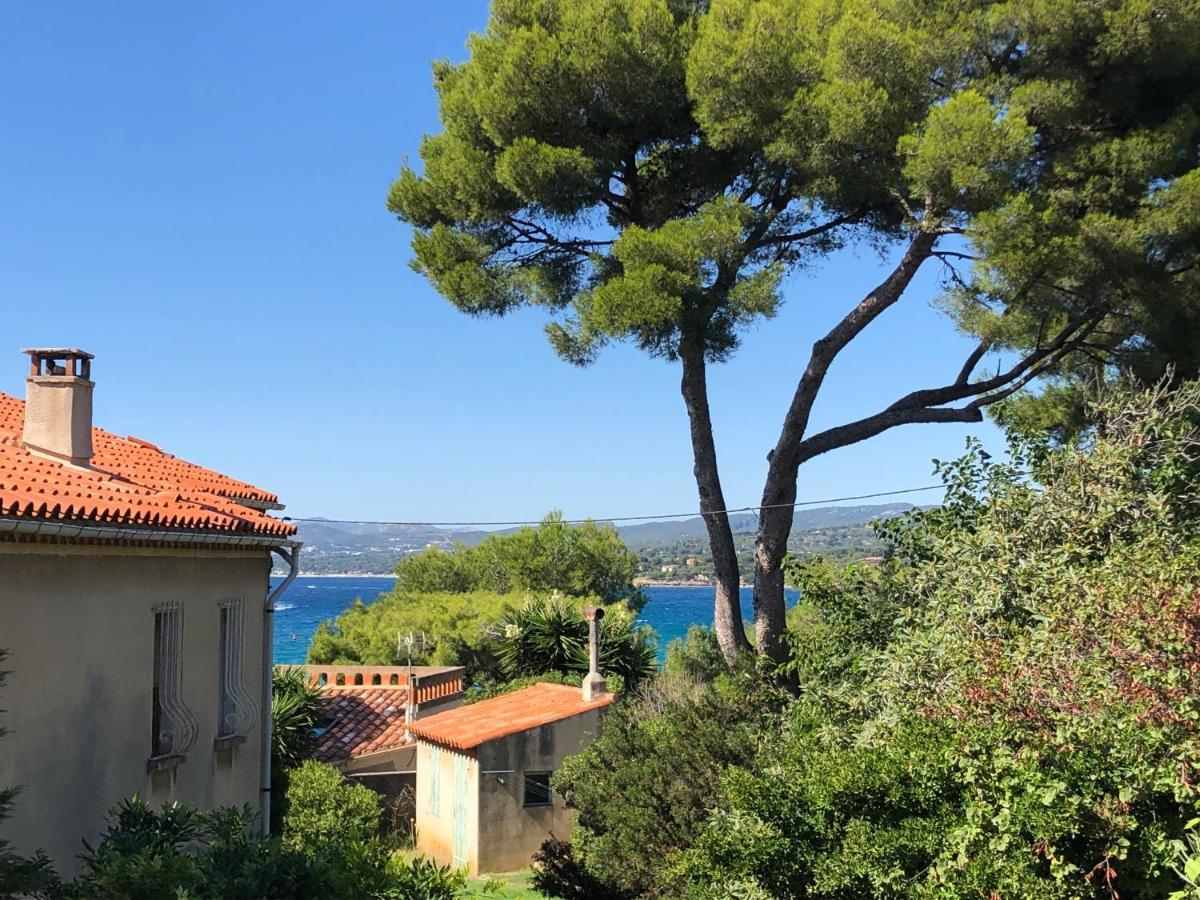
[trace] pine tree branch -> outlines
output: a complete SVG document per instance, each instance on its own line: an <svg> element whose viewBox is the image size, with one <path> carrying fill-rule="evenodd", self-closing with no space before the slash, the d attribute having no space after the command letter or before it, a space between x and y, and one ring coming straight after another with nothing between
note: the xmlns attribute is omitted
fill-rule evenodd
<svg viewBox="0 0 1200 900"><path fill-rule="evenodd" d="M963 375L969 376L988 347L983 342L972 351L954 384L943 387L912 392L878 413L853 422L827 429L803 440L798 447L799 460L806 461L831 450L857 443L903 424L960 422L967 423L982 421L982 409L1010 396L1050 369L1065 356L1083 346L1089 333L1105 317L1101 310L1072 319L1050 343L1033 350L1008 369L993 376L976 382L964 382ZM961 407L948 407L943 404L973 398Z"/></svg>

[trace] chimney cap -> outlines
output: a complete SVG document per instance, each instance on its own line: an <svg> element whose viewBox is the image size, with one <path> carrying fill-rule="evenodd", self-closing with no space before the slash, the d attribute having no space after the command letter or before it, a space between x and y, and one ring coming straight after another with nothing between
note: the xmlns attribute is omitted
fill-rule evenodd
<svg viewBox="0 0 1200 900"><path fill-rule="evenodd" d="M77 348L24 348L20 351L32 357L53 358L78 358L91 360L95 358L93 354L87 352Z"/></svg>
<svg viewBox="0 0 1200 900"><path fill-rule="evenodd" d="M89 380L91 361L95 358L92 354L77 348L26 348L21 351L30 356L30 378L50 377L56 379L65 377Z"/></svg>

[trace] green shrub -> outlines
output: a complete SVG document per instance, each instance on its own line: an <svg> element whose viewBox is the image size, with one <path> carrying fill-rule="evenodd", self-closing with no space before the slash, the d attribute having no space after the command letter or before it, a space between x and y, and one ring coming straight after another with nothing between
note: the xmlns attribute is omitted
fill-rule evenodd
<svg viewBox="0 0 1200 900"><path fill-rule="evenodd" d="M597 739L581 752L566 759L552 784L580 814L572 837L573 860L558 869L547 867L542 876L542 889L549 893L567 892L586 875L586 884L601 884L610 895L653 893L674 856L689 846L703 827L727 766L754 764L759 743L773 731L784 697L778 690L747 674L723 674L710 684L664 674L647 683L637 695L610 708ZM553 883L554 872L566 873L563 885Z"/></svg>
<svg viewBox="0 0 1200 900"><path fill-rule="evenodd" d="M291 773L287 794L288 812L282 837L284 847L297 852L306 853L358 843L364 843L378 835L382 806L379 796L367 787L349 782L339 771L324 763L308 759Z"/></svg>
<svg viewBox="0 0 1200 900"><path fill-rule="evenodd" d="M667 645L663 670L666 675L701 681L710 682L730 671L713 630L706 626L692 624L683 637L673 639Z"/></svg>
<svg viewBox="0 0 1200 900"><path fill-rule="evenodd" d="M419 665L464 665L470 675L499 674L489 624L500 618L507 607L521 598L487 591L416 593L398 589L381 597L369 606L357 601L333 620L322 622L314 635L308 651L308 662L322 664L397 665L408 661L407 649L397 648L397 635L413 634L418 640L413 649L412 662Z"/></svg>
<svg viewBox="0 0 1200 900"><path fill-rule="evenodd" d="M724 896L748 886L772 895L818 898L893 897L1168 898L1186 886L1190 859L1178 857L1200 803L1195 773L1200 766L1200 507L1194 487L1200 454L1200 386L1190 385L1171 395L1150 391L1100 406L1101 427L1073 446L1014 445L1011 463L994 463L973 444L965 458L940 466L948 484L945 504L886 526L897 550L893 567L863 579L855 572L824 574L809 598L823 632L808 647L831 646L777 738L766 743L757 763L731 768L722 780L718 806L691 848L677 860L675 889L697 896Z"/></svg>
<svg viewBox="0 0 1200 900"><path fill-rule="evenodd" d="M279 833L287 811L287 787L291 771L311 756L316 742L314 729L322 719L324 698L320 689L311 685L303 670L276 666L273 672L272 708L271 813L271 833Z"/></svg>
<svg viewBox="0 0 1200 900"><path fill-rule="evenodd" d="M329 800L334 791L327 784L312 791L322 815L334 806L347 813L349 832L332 840L323 824L313 827L313 817L304 816L305 828L286 829L293 838L309 834L303 843L261 838L251 809L220 809L204 814L174 803L154 812L136 797L111 811L112 820L95 849L88 847L81 876L60 896L82 900L326 900L333 897L360 900L452 900L460 895L465 881L462 875L423 860L406 861L366 831L365 804L359 796ZM294 799L293 812L303 812L308 792ZM299 779L303 785L318 780L308 771Z"/></svg>
<svg viewBox="0 0 1200 900"><path fill-rule="evenodd" d="M990 459L972 442L964 458L938 466L948 486L943 506L878 525L895 550L882 567L792 566L806 597L789 618L800 697L781 703L756 695L759 672L706 680L707 640L702 632L672 649L671 663L640 701L613 708L596 743L566 761L554 784L579 811L571 848L546 848L543 885L574 891L700 898L989 898L1174 900L1196 894L1195 822L1200 806L1200 432L1200 384L1169 393L1153 390L1101 403L1093 420L1102 424L1073 445L1015 443L1005 464Z"/></svg>
<svg viewBox="0 0 1200 900"><path fill-rule="evenodd" d="M310 757L316 743L314 729L322 719L323 695L319 688L310 684L307 675L299 668L275 667L273 674L272 713L272 766L282 771L295 768Z"/></svg>
<svg viewBox="0 0 1200 900"><path fill-rule="evenodd" d="M544 842L533 858L533 873L532 884L537 891L560 900L626 900L634 895L613 888L591 874L574 853L572 845L568 842L552 838Z"/></svg>
<svg viewBox="0 0 1200 900"><path fill-rule="evenodd" d="M81 874L68 894L89 900L176 900L187 897L196 900L253 900L264 897L313 897L302 862L280 853L278 842L263 840L257 833L255 814L248 807L201 813L181 804L170 804L155 812L136 796L110 811L110 822L96 847L86 846Z"/></svg>

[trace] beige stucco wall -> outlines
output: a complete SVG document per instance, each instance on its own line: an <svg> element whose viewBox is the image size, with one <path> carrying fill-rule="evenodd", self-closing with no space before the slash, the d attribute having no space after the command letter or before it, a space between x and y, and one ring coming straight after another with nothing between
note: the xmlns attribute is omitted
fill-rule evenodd
<svg viewBox="0 0 1200 900"><path fill-rule="evenodd" d="M218 655L219 603L240 598L244 605L243 687L260 704L262 605L268 587L269 561L265 551L179 551L0 544L0 646L10 650L4 667L12 671L0 697L1 720L11 733L0 739L0 785L23 785L10 820L0 824L0 832L23 851L44 848L64 875L75 872L82 839L95 842L109 807L136 793L157 805L174 799L203 807L259 803L260 737L256 721L243 743L229 750L214 751L219 703ZM182 665L183 699L197 722L197 737L185 760L172 771L146 774L151 745L154 607L165 600L179 601L183 610Z"/></svg>
<svg viewBox="0 0 1200 900"><path fill-rule="evenodd" d="M603 709L595 709L573 717L483 744L469 757L467 811L468 856L467 867L470 874L509 872L522 869L549 836L569 839L574 817L557 794L549 807L524 807L523 773L557 771L565 757L579 751L593 739L598 730ZM416 844L418 852L444 865L453 862L453 834L454 752L441 748L441 765L435 773L431 762L432 744L417 741ZM429 811L430 780L440 778L440 815L432 816Z"/></svg>
<svg viewBox="0 0 1200 900"><path fill-rule="evenodd" d="M466 867L470 873L477 874L480 870L477 865L479 830L479 768L477 760L468 754L460 754L445 748L440 748L440 765L435 771L432 761L434 754L433 746L420 740L417 744L417 769L415 827L417 852L443 865L454 865L454 842L455 758L465 758L467 762L466 833L467 842ZM435 777L440 783L440 797L436 816L430 808L431 782Z"/></svg>
<svg viewBox="0 0 1200 900"><path fill-rule="evenodd" d="M565 840L569 838L574 814L568 810L559 795L553 793L551 806L524 808L523 772L557 771L566 756L577 752L593 739L598 730L602 710L598 709L482 745L477 751L480 767L478 872L511 872L527 866L531 857L550 835Z"/></svg>

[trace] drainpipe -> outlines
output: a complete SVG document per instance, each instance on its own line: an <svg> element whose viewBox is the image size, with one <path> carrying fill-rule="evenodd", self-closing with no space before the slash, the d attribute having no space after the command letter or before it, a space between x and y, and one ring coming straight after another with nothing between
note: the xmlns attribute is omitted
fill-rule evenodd
<svg viewBox="0 0 1200 900"><path fill-rule="evenodd" d="M288 566L288 571L281 583L267 594L263 611L262 658L262 700L260 704L262 713L261 730L260 809L262 833L264 837L270 837L271 797L271 755L272 725L273 669L273 641L275 602L295 580L299 570L299 557L302 544L298 542L290 542L288 547L271 548Z"/></svg>

